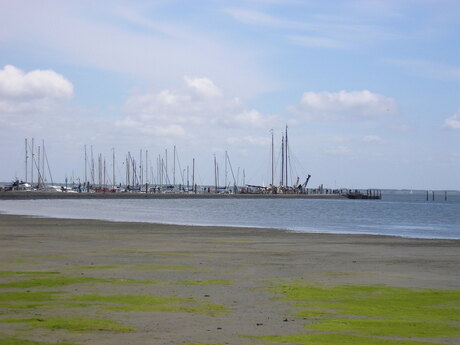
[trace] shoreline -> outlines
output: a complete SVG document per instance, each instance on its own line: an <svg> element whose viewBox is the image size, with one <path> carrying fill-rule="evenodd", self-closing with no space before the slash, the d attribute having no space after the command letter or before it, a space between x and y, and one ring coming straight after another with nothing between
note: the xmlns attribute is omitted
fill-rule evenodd
<svg viewBox="0 0 460 345"><path fill-rule="evenodd" d="M361 232L361 233L324 231L318 230L304 231L282 228L258 226L234 225L199 224L192 224L168 222L128 221L130 220L115 220L91 218L66 217L35 215L25 214L7 213L0 210L0 216L11 216L38 219L74 220L76 221L81 220L100 222L131 224L149 224L153 226L169 226L193 228L212 228L239 229L251 231L260 230L272 231L276 232L285 233L303 234L310 235L352 236L392 238L413 240L442 241L455 241L460 244L460 238L419 237L413 236L393 235L377 234Z"/></svg>
<svg viewBox="0 0 460 345"><path fill-rule="evenodd" d="M256 337L288 336L308 333L308 321L294 312L292 304L270 289L283 284L304 284L317 287L356 286L383 286L401 289L448 291L460 291L460 278L457 273L460 262L460 242L456 240L411 239L386 236L297 233L272 229L201 226L188 226L78 219L48 218L0 214L0 293L14 300L3 300L0 310L6 318L24 320L39 319L41 327L49 320L73 317L110 320L130 329L126 331L92 329L73 331L30 328L27 323L0 323L0 337L15 337L49 344L63 342L78 345L88 345L203 344L268 345L272 343ZM103 301L123 295L123 300L144 299L140 306L122 304L117 310ZM23 305L13 299L26 294L50 299ZM458 344L460 337L444 338L443 344ZM167 304L158 306L149 302L153 298ZM74 302L87 298L95 301Z"/></svg>
<svg viewBox="0 0 460 345"><path fill-rule="evenodd" d="M309 199L348 199L344 196L339 194L250 194L217 194L213 193L199 194L165 193L94 193L52 192L29 191L4 191L0 193L0 200L57 199L240 199L264 199L266 198L281 199L285 198L290 199L302 198Z"/></svg>

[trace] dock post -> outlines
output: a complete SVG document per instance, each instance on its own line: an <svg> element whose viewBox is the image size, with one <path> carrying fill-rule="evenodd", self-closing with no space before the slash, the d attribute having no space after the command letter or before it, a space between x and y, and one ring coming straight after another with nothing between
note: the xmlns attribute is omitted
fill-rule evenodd
<svg viewBox="0 0 460 345"><path fill-rule="evenodd" d="M426 195L426 201L430 200L429 199L429 193L427 190Z"/></svg>
<svg viewBox="0 0 460 345"><path fill-rule="evenodd" d="M432 191L432 199L434 202L435 198L435 193L436 192Z"/></svg>
<svg viewBox="0 0 460 345"><path fill-rule="evenodd" d="M445 191L445 201L447 201L447 191Z"/></svg>

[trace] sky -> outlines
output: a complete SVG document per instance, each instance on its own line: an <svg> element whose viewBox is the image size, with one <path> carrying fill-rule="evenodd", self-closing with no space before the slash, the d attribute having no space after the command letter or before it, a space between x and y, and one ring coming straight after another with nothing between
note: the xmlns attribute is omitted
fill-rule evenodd
<svg viewBox="0 0 460 345"><path fill-rule="evenodd" d="M310 174L310 188L322 185L331 188L460 189L460 2L456 0L362 0L328 1L306 0L198 0L68 1L0 0L0 182L25 178L25 140L35 142L35 150L44 143L47 159L47 180L61 183L66 179L84 181L86 144L88 157L92 146L94 160L100 155L106 159L108 171L112 171L112 157L115 152L116 182L125 181L125 162L128 152L139 161L148 151L151 184L157 180L157 160L168 158L168 177L173 180L173 151L176 146L176 182L185 182L186 168L196 162L196 181L201 184L214 184L214 156L219 165L220 181L230 180L260 185L271 184L271 129L274 137L275 184L280 181L282 132L288 127L291 183L304 180ZM230 163L225 170L225 151Z"/></svg>

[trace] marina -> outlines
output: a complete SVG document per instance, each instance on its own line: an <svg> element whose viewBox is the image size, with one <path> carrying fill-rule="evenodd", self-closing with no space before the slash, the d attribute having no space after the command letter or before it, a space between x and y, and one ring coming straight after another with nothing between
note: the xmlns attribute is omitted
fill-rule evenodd
<svg viewBox="0 0 460 345"><path fill-rule="evenodd" d="M227 151L224 152L224 162L220 166L215 153L213 158L214 185L197 183L195 158L191 159L191 168L188 164L183 170L175 144L173 148L172 167L168 159L168 149L164 149L164 155L159 154L154 164L148 151L140 149L138 161L129 151L121 162L125 177L116 174L117 167L115 149L112 149L111 160L111 170L105 156L100 153L95 157L92 145L88 154L87 145L84 145L84 177L65 178L65 183L58 184L54 183L44 141L36 148L34 138L25 140L24 160L25 166L23 180L16 177L13 182L0 188L0 191L13 192L27 192L27 194L14 194L10 198L53 198L53 193L69 193L108 195L135 194L141 198L151 194L198 195L295 195L299 197L313 197L362 199L377 200L381 199L381 191L377 189L326 188L322 184L313 188L308 185L312 175L306 173L303 181L298 171L305 171L305 168L293 169L292 154L288 139L288 127L286 126L282 135L280 149L275 160L275 148L274 131L271 129L270 164L270 184L252 184L246 183L245 169L238 167L236 174ZM40 192L38 196L33 197L33 192Z"/></svg>

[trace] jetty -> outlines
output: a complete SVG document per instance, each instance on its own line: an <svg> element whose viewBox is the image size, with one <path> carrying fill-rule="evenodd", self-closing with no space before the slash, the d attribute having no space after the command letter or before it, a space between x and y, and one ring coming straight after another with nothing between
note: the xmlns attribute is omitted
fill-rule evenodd
<svg viewBox="0 0 460 345"><path fill-rule="evenodd" d="M0 192L0 200L23 200L46 199L134 199L268 199L266 198L275 199L343 199L347 197L342 194L267 194L245 193L235 194L213 193L199 193L195 194L189 193L138 193L140 192L125 193L121 192L117 193L76 193L58 192L36 191L6 191Z"/></svg>

